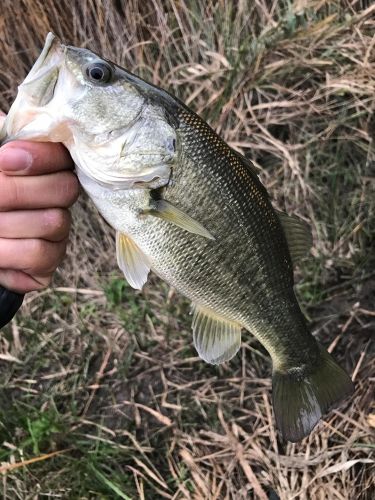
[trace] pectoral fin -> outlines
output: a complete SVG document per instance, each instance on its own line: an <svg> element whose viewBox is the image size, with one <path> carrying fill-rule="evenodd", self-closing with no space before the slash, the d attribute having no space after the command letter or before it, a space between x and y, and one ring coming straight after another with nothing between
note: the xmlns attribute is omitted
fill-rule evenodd
<svg viewBox="0 0 375 500"><path fill-rule="evenodd" d="M160 218L166 221L176 225L187 231L204 237L210 239L215 239L201 224L179 209L167 201L165 200L153 200L150 208L142 211L142 215L148 215Z"/></svg>
<svg viewBox="0 0 375 500"><path fill-rule="evenodd" d="M194 345L200 357L205 361L211 364L219 364L229 360L236 354L240 347L241 343L241 328L239 324L227 320L218 316L213 312L196 305L194 309L192 326L193 330L193 337Z"/></svg>
<svg viewBox="0 0 375 500"><path fill-rule="evenodd" d="M116 236L116 252L118 264L130 286L136 289L141 289L146 282L150 268L150 264L148 259L133 241L133 240L124 234L117 231Z"/></svg>
<svg viewBox="0 0 375 500"><path fill-rule="evenodd" d="M286 237L293 264L295 264L304 257L306 257L312 245L312 237L310 228L304 221L295 216L291 216L281 211L277 211L281 223Z"/></svg>

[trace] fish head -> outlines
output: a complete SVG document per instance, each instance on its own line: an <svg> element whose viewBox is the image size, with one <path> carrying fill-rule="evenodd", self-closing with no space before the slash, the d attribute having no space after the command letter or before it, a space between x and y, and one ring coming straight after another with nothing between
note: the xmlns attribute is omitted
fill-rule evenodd
<svg viewBox="0 0 375 500"><path fill-rule="evenodd" d="M56 36L50 33L47 38L42 52L24 81L19 87L17 96L8 114L0 134L0 142L19 140L62 142L69 150L79 170L93 181L114 189L141 188L156 188L168 184L175 157L176 130L169 117L164 101L173 99L163 91L147 83L124 69L86 49L63 45Z"/></svg>

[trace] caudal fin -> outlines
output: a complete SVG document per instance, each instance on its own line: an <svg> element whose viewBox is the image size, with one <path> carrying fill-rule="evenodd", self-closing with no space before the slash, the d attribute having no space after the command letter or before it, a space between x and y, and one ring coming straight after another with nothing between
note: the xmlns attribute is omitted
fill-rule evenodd
<svg viewBox="0 0 375 500"><path fill-rule="evenodd" d="M279 429L284 439L294 442L299 441L310 433L325 412L332 406L354 391L353 384L347 373L336 363L328 352L321 348L321 361L315 371L305 374L298 368L292 368L283 372L275 370L273 374L273 404L277 428Z"/></svg>

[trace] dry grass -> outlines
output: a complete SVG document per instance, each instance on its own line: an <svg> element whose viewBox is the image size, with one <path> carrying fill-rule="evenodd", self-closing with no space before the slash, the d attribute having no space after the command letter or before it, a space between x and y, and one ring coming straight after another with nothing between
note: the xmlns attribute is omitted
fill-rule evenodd
<svg viewBox="0 0 375 500"><path fill-rule="evenodd" d="M52 30L68 43L88 46L156 84L171 90L207 119L232 146L253 160L261 169L261 175L278 207L301 215L312 225L314 236L313 255L296 274L300 299L315 334L353 375L357 390L353 397L325 419L314 433L297 446L280 442L274 430L270 394L270 361L257 341L247 337L236 360L216 368L201 363L192 349L188 303L153 276L142 294L128 289L115 267L113 235L84 198L74 209L75 226L69 255L51 290L28 296L22 315L0 334L1 391L0 396L0 456L4 499L65 498L216 499L275 498L327 499L374 498L373 463L375 412L371 407L375 374L371 336L375 328L375 277L374 273L375 195L374 109L375 101L375 7L370 1L274 1L200 2L193 0L113 1L86 0L69 2L3 0L0 18L0 106L5 110L41 47L47 30Z"/></svg>

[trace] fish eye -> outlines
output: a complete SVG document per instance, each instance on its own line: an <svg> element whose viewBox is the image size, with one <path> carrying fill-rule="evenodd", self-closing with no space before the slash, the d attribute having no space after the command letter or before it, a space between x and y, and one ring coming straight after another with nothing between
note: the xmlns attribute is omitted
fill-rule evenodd
<svg viewBox="0 0 375 500"><path fill-rule="evenodd" d="M94 83L107 83L111 80L112 74L112 69L110 65L106 63L100 62L94 62L96 63L89 64L86 68L86 75L88 79Z"/></svg>

